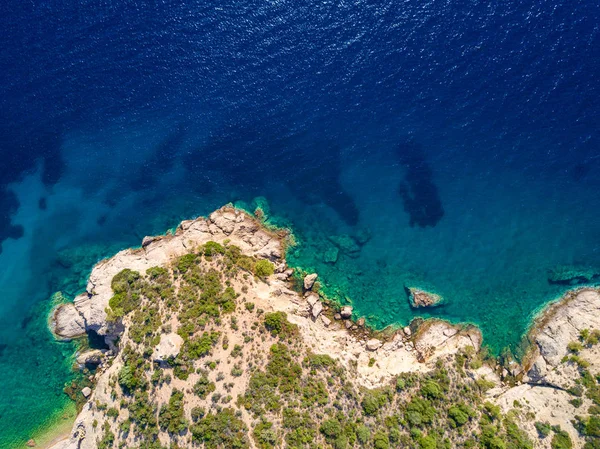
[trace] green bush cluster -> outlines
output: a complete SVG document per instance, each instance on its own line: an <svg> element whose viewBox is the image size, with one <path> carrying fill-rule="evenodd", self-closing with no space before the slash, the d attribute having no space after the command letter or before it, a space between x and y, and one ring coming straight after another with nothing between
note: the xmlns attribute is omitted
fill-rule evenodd
<svg viewBox="0 0 600 449"><path fill-rule="evenodd" d="M274 265L270 261L263 259L256 261L254 267L254 271L255 275L261 278L265 278L274 274Z"/></svg>
<svg viewBox="0 0 600 449"><path fill-rule="evenodd" d="M291 323L287 319L287 313L280 311L276 311L278 312L266 313L264 317L264 324L266 329L273 335L277 335L283 338L289 338L294 336L298 333L298 329L296 325Z"/></svg>
<svg viewBox="0 0 600 449"><path fill-rule="evenodd" d="M140 273L128 269L124 269L112 278L111 287L114 294L109 301L109 306L115 318L122 317L128 313L136 309L141 303L141 297L140 292L141 288L140 281Z"/></svg>
<svg viewBox="0 0 600 449"><path fill-rule="evenodd" d="M190 429L193 436L193 440L198 443L203 443L205 449L244 449L249 447L249 443L247 435L247 429L245 425L232 408L226 408L214 413L208 413L197 421Z"/></svg>
<svg viewBox="0 0 600 449"><path fill-rule="evenodd" d="M160 428L163 430L173 434L185 432L189 425L184 416L184 393L176 389L173 389L168 404L163 405L160 410L158 419Z"/></svg>

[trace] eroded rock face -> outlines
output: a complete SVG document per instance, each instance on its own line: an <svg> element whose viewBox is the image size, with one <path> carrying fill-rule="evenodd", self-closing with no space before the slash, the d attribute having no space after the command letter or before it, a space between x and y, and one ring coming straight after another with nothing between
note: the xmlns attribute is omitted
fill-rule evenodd
<svg viewBox="0 0 600 449"><path fill-rule="evenodd" d="M543 373L557 366L568 352L567 346L570 342L577 341L582 330L587 329L600 329L600 295L596 290L586 289L575 293L569 298L549 307L538 320L542 325L534 329L530 337L534 351L528 375L533 379L543 377Z"/></svg>
<svg viewBox="0 0 600 449"><path fill-rule="evenodd" d="M433 307L437 306L441 304L443 300L441 296L433 293L427 292L416 288L408 287L406 289L408 293L409 300L410 306L414 308L429 307Z"/></svg>
<svg viewBox="0 0 600 449"><path fill-rule="evenodd" d="M85 293L77 297L72 304L63 304L57 307L52 316L51 325L54 334L60 339L71 339L84 335L87 330L93 330L110 341L115 340L123 330L119 324L108 323L106 311L109 301L112 296L111 281L114 276L125 268L143 273L149 268L166 264L173 259L189 252L191 248L201 245L211 240L219 242L229 239L232 244L240 247L245 254L275 260L282 257L283 250L280 238L264 229L247 213L229 206L225 206L206 217L182 222L174 235L169 235L144 238L142 249L127 249L118 253L114 257L100 262L93 268Z"/></svg>

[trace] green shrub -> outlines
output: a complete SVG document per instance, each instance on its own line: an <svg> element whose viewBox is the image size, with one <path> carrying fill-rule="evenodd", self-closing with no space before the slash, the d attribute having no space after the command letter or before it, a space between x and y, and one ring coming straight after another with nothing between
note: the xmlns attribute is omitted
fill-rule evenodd
<svg viewBox="0 0 600 449"><path fill-rule="evenodd" d="M375 415L379 411L381 407L385 406L389 402L390 396L390 392L386 389L379 389L375 390L367 390L364 395L361 405L365 414L370 415Z"/></svg>
<svg viewBox="0 0 600 449"><path fill-rule="evenodd" d="M270 276L274 274L274 265L269 260L261 259L256 262L254 266L254 274L260 278L264 278Z"/></svg>
<svg viewBox="0 0 600 449"><path fill-rule="evenodd" d="M315 369L325 369L335 365L335 360L327 354L317 354L309 353L305 358L303 362L304 365Z"/></svg>
<svg viewBox="0 0 600 449"><path fill-rule="evenodd" d="M216 390L215 383L211 382L204 372L199 379L194 385L193 389L194 393L202 399L206 399L208 395Z"/></svg>
<svg viewBox="0 0 600 449"><path fill-rule="evenodd" d="M337 438L342 432L342 426L340 422L336 419L329 419L325 421L324 420L319 429L322 434L329 440L333 440Z"/></svg>
<svg viewBox="0 0 600 449"><path fill-rule="evenodd" d="M225 252L225 248L220 244L216 242L212 241L209 241L204 244L203 248L203 252L205 256L210 257L217 254L224 254Z"/></svg>
<svg viewBox="0 0 600 449"><path fill-rule="evenodd" d="M415 426L418 427L432 423L435 416L435 410L429 401L418 397L413 397L406 407L405 417L411 427Z"/></svg>
<svg viewBox="0 0 600 449"><path fill-rule="evenodd" d="M139 384L139 379L136 374L133 368L130 365L126 364L120 369L118 377L118 381L120 385L127 394L137 388Z"/></svg>
<svg viewBox="0 0 600 449"><path fill-rule="evenodd" d="M429 379L421 388L421 394L425 397L431 399L436 399L442 397L443 393L442 389L438 383Z"/></svg>
<svg viewBox="0 0 600 449"><path fill-rule="evenodd" d="M277 445L278 439L277 434L273 428L273 423L267 421L263 421L256 426L253 431L253 436L255 441L260 449L268 449L273 448Z"/></svg>
<svg viewBox="0 0 600 449"><path fill-rule="evenodd" d="M109 306L112 311L113 316L117 317L121 317L138 308L141 303L140 288L140 273L128 269L124 269L112 278L111 285L114 294L109 301Z"/></svg>
<svg viewBox="0 0 600 449"><path fill-rule="evenodd" d="M450 407L448 411L448 414L450 421L452 427L458 427L462 426L468 422L471 416L474 416L474 411L469 407L465 404L458 404Z"/></svg>
<svg viewBox="0 0 600 449"><path fill-rule="evenodd" d="M542 422L538 421L534 424L540 438L546 438L550 433L552 429L551 430L551 425L547 422Z"/></svg>
<svg viewBox="0 0 600 449"><path fill-rule="evenodd" d="M193 440L198 443L204 443L204 449L244 449L249 447L249 443L246 435L247 429L242 420L236 416L234 410L229 407L215 413L208 413L195 424L191 429Z"/></svg>
<svg viewBox="0 0 600 449"><path fill-rule="evenodd" d="M571 439L569 435L566 431L561 430L559 426L558 428L554 428L555 433L552 439L551 444L551 449L571 449L573 445Z"/></svg>
<svg viewBox="0 0 600 449"><path fill-rule="evenodd" d="M168 404L163 405L160 410L159 417L159 425L162 430L166 430L170 433L179 433L184 431L188 428L188 424L184 417L184 393L174 388Z"/></svg>
<svg viewBox="0 0 600 449"><path fill-rule="evenodd" d="M390 445L388 436L382 431L380 430L375 433L373 437L373 445L374 449L389 449Z"/></svg>
<svg viewBox="0 0 600 449"><path fill-rule="evenodd" d="M191 417L193 422L197 422L199 419L203 418L206 414L206 409L203 407L197 407L199 406L192 408L191 413Z"/></svg>
<svg viewBox="0 0 600 449"><path fill-rule="evenodd" d="M287 313L280 311L276 312L266 313L264 317L264 321L265 327L273 335L278 335L287 338L296 334L297 332L297 325L290 323L287 319Z"/></svg>
<svg viewBox="0 0 600 449"><path fill-rule="evenodd" d="M176 263L176 267L179 272L183 274L187 272L192 266L196 264L197 259L197 255L193 254L194 253L189 253L179 257Z"/></svg>

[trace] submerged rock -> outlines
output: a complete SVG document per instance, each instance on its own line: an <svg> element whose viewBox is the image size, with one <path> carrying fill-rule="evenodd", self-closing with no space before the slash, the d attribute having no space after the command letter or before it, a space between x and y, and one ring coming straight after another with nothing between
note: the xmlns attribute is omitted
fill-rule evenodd
<svg viewBox="0 0 600 449"><path fill-rule="evenodd" d="M341 251L345 254L353 258L357 258L359 256L361 248L355 239L348 235L342 235L340 236L329 236L328 239Z"/></svg>
<svg viewBox="0 0 600 449"><path fill-rule="evenodd" d="M433 307L437 306L441 304L444 299L439 295L421 290L416 288L406 287L408 295L410 305L414 308L429 307Z"/></svg>
<svg viewBox="0 0 600 449"><path fill-rule="evenodd" d="M561 265L548 270L548 282L552 284L575 285L589 283L596 279L600 278L600 270L588 266L566 265Z"/></svg>
<svg viewBox="0 0 600 449"><path fill-rule="evenodd" d="M339 249L336 247L329 247L325 252L323 258L324 263L334 264L337 262L339 254Z"/></svg>

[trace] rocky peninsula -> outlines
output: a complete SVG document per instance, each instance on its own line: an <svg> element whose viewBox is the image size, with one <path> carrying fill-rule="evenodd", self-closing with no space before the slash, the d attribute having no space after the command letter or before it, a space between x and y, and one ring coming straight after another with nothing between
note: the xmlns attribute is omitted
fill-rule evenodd
<svg viewBox="0 0 600 449"><path fill-rule="evenodd" d="M593 289L575 291L540 314L529 335L529 350L522 365L510 359L502 364L482 351L482 335L474 325L453 325L444 321L415 319L408 327L374 332L365 326L365 318L353 316L352 306L341 306L328 300L319 290L318 273L299 273L285 264L286 232L266 228L258 219L238 209L224 207L205 218L182 222L174 234L143 239L141 248L124 250L94 266L85 292L70 303L58 305L51 316L51 326L58 339L74 339L89 335L101 337L106 346L78 354L77 361L92 383L77 392L83 406L68 437L54 445L53 449L132 447L149 448L300 448L483 447L487 448L596 447L600 424L600 354L597 343L600 336L600 295Z"/></svg>

